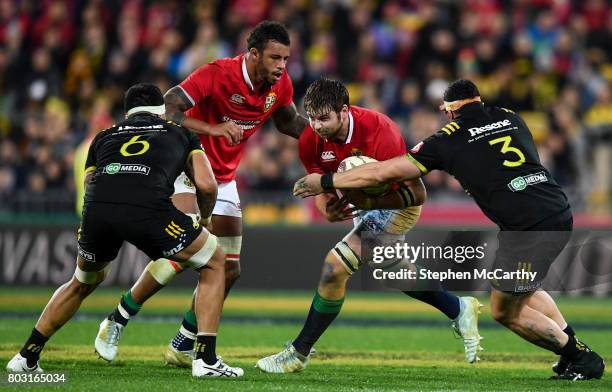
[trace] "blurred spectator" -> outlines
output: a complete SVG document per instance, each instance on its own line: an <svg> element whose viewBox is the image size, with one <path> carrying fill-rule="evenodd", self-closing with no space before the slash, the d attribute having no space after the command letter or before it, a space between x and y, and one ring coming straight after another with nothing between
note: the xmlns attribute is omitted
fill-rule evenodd
<svg viewBox="0 0 612 392"><path fill-rule="evenodd" d="M11 194L27 198L27 202L10 204L44 211L48 197L75 197L71 194L81 181L72 177L73 165L78 169L92 136L121 117L123 92L133 83L145 80L155 82L164 91L198 67L217 58L235 55L245 50L245 37L251 27L264 18L274 18L289 26L292 44L288 68L294 82L295 102L299 104L308 84L323 75L342 79L349 86L352 103L387 113L399 123L409 146L437 131L447 120L436 111L444 88L454 78L465 77L476 80L486 103L507 107L522 114L532 129L544 161L567 190L577 210L612 211L612 96L612 6L606 0L515 0L466 0L460 4L452 1L396 0L351 2L323 0L191 1L165 0L144 1L62 0L22 1L0 0L0 200ZM254 191L244 197L275 193L288 202L293 202L289 192L292 182L303 173L296 152L295 141L264 130L252 138L239 172L239 184ZM453 178L433 171L425 180L433 200L461 200L466 197Z"/></svg>

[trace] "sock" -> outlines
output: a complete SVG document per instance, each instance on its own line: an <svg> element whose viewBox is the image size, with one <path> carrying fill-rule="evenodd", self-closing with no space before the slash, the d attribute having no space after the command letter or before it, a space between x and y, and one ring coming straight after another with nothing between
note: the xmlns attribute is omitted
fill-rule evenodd
<svg viewBox="0 0 612 392"><path fill-rule="evenodd" d="M131 316L135 316L139 312L143 305L135 302L131 295L131 291L129 290L123 294L121 298L120 303L117 307L108 317L109 320L112 320L124 326L126 326Z"/></svg>
<svg viewBox="0 0 612 392"><path fill-rule="evenodd" d="M572 327L568 324L567 325L563 331L564 332L569 336L574 336L576 335L575 332Z"/></svg>
<svg viewBox="0 0 612 392"><path fill-rule="evenodd" d="M195 347L196 359L203 359L204 362L209 365L213 365L217 362L216 351L216 334L197 334L197 341Z"/></svg>
<svg viewBox="0 0 612 392"><path fill-rule="evenodd" d="M453 294L440 288L440 290L430 291L404 291L403 293L422 302L424 302L436 308L446 315L449 319L454 320L459 316L461 308L460 307L460 299Z"/></svg>
<svg viewBox="0 0 612 392"><path fill-rule="evenodd" d="M192 310L188 310L185 314L183 319L182 324L178 332L170 344L176 349L180 351L188 351L194 348L194 343L196 339L197 331L197 320L195 314Z"/></svg>
<svg viewBox="0 0 612 392"><path fill-rule="evenodd" d="M308 356L312 347L333 321L339 313L345 298L337 300L329 300L321 297L317 291L314 297L305 323L303 328L296 339L294 340L293 345L298 352L304 356Z"/></svg>
<svg viewBox="0 0 612 392"><path fill-rule="evenodd" d="M568 341L566 345L555 353L568 358L572 361L574 359L588 348L573 335L568 334Z"/></svg>
<svg viewBox="0 0 612 392"><path fill-rule="evenodd" d="M39 360L40 354L45 344L49 339L43 335L34 327L30 336L25 343L23 347L20 351L22 357L26 358L27 362L27 366L31 368L35 366Z"/></svg>

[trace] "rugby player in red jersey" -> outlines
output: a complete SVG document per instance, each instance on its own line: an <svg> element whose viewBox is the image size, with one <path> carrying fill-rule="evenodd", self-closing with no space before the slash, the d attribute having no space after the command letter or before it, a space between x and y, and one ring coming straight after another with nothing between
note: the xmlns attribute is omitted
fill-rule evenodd
<svg viewBox="0 0 612 392"><path fill-rule="evenodd" d="M166 118L184 126L198 133L218 184L218 197L211 217L203 217L205 221L211 220L213 233L218 237L220 246L226 255L226 295L240 274L240 256L242 237L242 213L235 178L238 165L243 154L246 141L271 117L277 129L282 132L297 139L309 121L298 113L293 101L293 86L286 69L290 48L289 36L285 27L278 22L263 21L254 28L247 39L247 52L236 57L216 60L197 69L178 85L172 88L165 94ZM131 316L135 315L146 300L170 281L181 269L179 265L168 259L160 259L151 262L137 283L124 294L119 305L101 324L95 343L97 352L105 359L110 361L116 356L121 332ZM164 355L167 362L179 366L190 367L193 355L193 346L197 331L196 320L193 310L188 310L177 334L168 347ZM173 202L182 211L189 214L198 214L194 187L182 173L176 180Z"/></svg>
<svg viewBox="0 0 612 392"><path fill-rule="evenodd" d="M401 235L409 231L416 223L420 214L421 204L425 201L426 193L423 183L418 180L402 183L398 189L389 191L382 196L369 198L362 193L351 193L350 200L361 210L355 220L355 226L326 256L318 288L303 328L295 340L279 353L260 359L256 364L261 370L271 373L289 373L303 370L307 365L312 347L340 312L344 299L347 281L362 264L361 255L362 233L366 231L378 237L386 234ZM299 155L308 173L325 173L336 172L342 160L355 154L366 156L383 161L406 153L406 148L398 127L391 119L381 113L355 106L349 106L349 96L346 87L340 82L327 79L320 79L309 86L303 102L311 124L304 131L299 140ZM464 340L466 359L470 362L476 361L480 338L477 327L479 304L475 298L469 297L460 298L438 287L428 291L403 291L408 295L434 306L449 317ZM348 197L339 198L335 192L317 195L315 200L316 208L331 222L352 219L354 210L347 207Z"/></svg>

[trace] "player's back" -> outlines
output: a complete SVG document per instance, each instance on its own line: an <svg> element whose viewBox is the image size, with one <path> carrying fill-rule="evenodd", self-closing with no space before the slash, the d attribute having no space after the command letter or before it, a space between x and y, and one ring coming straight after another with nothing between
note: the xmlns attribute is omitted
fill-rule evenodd
<svg viewBox="0 0 612 392"><path fill-rule="evenodd" d="M474 104L469 108L463 109L460 117L446 126L438 133L412 149L411 154L429 170L436 169L443 169L457 178L465 190L470 193L486 215L503 229L510 230L526 230L551 216L570 213L570 209L566 196L548 171L542 166L530 130L521 118L510 110L494 107ZM427 159L432 153L439 158L431 160Z"/></svg>
<svg viewBox="0 0 612 392"><path fill-rule="evenodd" d="M174 189L173 182L184 168L190 152L200 148L199 140L193 133L171 122L147 113L141 113L131 117L98 134L92 143L87 160L86 167L94 172L85 196L85 203L94 202L121 203L159 209L165 208L171 204L170 199Z"/></svg>

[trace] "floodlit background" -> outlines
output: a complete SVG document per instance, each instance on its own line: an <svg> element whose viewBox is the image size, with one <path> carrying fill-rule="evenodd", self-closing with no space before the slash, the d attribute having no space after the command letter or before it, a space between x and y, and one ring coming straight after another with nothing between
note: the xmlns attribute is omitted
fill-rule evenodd
<svg viewBox="0 0 612 392"><path fill-rule="evenodd" d="M76 203L74 166L95 134L122 118L122 94L133 82L155 82L164 92L206 62L244 52L247 32L263 19L282 21L290 30L292 44L288 70L295 88L294 102L303 113L302 98L308 84L323 75L341 79L349 87L351 103L384 112L399 123L408 148L441 128L447 121L437 110L445 87L459 76L476 81L485 102L512 109L522 115L532 130L542 161L566 191L574 211L577 231L584 235L608 232L582 260L596 266L592 272L611 279L595 288L586 284L560 298L562 309L580 335L612 363L610 294L612 289L612 171L612 6L606 0L445 0L433 1L315 0L143 1L125 0L0 0L0 283L0 360L8 360L19 347L53 290L72 275L76 253ZM252 365L263 354L275 352L296 335L307 312L325 253L351 226L323 222L311 202L291 197L291 184L305 173L297 157L297 143L267 125L250 139L237 178L244 211L243 273L226 305L219 350L230 362L245 366L253 388L279 389L278 378L253 376ZM396 293L375 293L359 275L353 278L343 313L317 346L321 354L300 378L281 378L287 388L350 390L355 386L367 389L479 389L556 390L560 386L543 383L554 357L529 345L495 324L485 308L482 323L486 350L479 368L463 364L461 344L451 338L446 319L429 307ZM42 366L54 370L72 369L74 388L94 390L114 380L119 390L193 387L186 372L161 368L159 357L189 303L196 276L187 271L149 303L125 332L120 361L125 370L102 366L91 354L99 320L114 307L120 295L138 276L148 261L136 248L125 246L105 286L85 302L79 317L48 344ZM429 196L417 230L495 229L451 176L435 171L424 178ZM593 388L611 389L612 385L606 380Z"/></svg>

